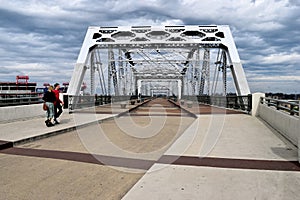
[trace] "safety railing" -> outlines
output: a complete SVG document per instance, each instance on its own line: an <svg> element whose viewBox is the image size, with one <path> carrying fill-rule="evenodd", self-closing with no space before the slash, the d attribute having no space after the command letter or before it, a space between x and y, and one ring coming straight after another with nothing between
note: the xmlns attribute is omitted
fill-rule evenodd
<svg viewBox="0 0 300 200"><path fill-rule="evenodd" d="M134 95L132 96L127 95L121 96L101 95L96 95L90 96L84 95L77 96L69 95L64 95L64 105L68 105L69 110L72 110L97 106L119 102L128 101L136 102L143 101L149 97L143 96L139 97ZM67 108L66 106L64 107Z"/></svg>
<svg viewBox="0 0 300 200"><path fill-rule="evenodd" d="M70 96L65 95L64 98L65 105L67 100L68 103L67 104L69 109L72 110L84 108L90 107L107 104L111 103L111 96L103 95L105 96L101 96L93 95L95 96L87 95L81 95L77 96L69 95Z"/></svg>
<svg viewBox="0 0 300 200"><path fill-rule="evenodd" d="M246 111L249 113L252 109L252 96L250 93L249 95L243 96L210 96L206 95L198 96L182 96L182 99L193 101L196 101L200 103L217 106L221 107L234 109Z"/></svg>
<svg viewBox="0 0 300 200"><path fill-rule="evenodd" d="M43 93L37 93L33 92L31 93L1 93L0 96L0 107L9 106L24 105L42 103L43 101L42 99Z"/></svg>
<svg viewBox="0 0 300 200"><path fill-rule="evenodd" d="M260 99L260 103L268 106L269 107L273 107L277 109L275 110L280 110L284 112L288 113L291 115L299 116L299 100L281 100L264 97L261 97Z"/></svg>

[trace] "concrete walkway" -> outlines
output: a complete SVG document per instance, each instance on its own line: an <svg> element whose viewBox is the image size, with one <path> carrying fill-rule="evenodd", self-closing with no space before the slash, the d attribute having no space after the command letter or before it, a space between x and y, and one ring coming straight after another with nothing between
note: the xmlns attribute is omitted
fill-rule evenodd
<svg viewBox="0 0 300 200"><path fill-rule="evenodd" d="M44 194L51 194L51 199L57 199L65 197L69 199L123 199L127 200L146 199L248 199L300 199L300 166L297 160L297 148L275 131L257 118L244 114L212 114L198 115L198 119L184 117L185 123L177 128L179 116L168 116L168 126L164 127L164 133L148 138L149 142L142 138L132 137L123 133L117 124L121 122L125 125L130 116L126 116L113 120L108 120L133 107L128 106L125 110L120 109L118 104L102 112L93 109L71 114L64 112L61 118L61 124L49 128L45 126L43 118L0 124L0 140L18 143L62 132L68 133L45 139L27 143L13 148L1 151L1 173L3 199L39 199L44 198ZM135 153L141 156L133 159L129 156L119 157L111 150L105 154L105 145L112 145L123 149L125 153ZM95 129L100 127L104 130L108 143L104 144L105 140L98 141L92 136ZM150 120L145 116L132 116L130 120L146 127ZM91 156L90 152L97 153L108 161L103 163ZM148 152L156 152L153 148L162 150L159 154L146 156L142 153L148 148ZM91 148L95 146L99 149L88 149L84 142L86 136ZM172 138L169 133L174 133L175 129L183 131ZM165 150L158 145L165 146L169 139L170 143ZM75 131L76 127L82 126L81 132ZM130 166L137 167L132 174ZM93 122L100 121L104 122L99 124ZM147 164L145 168L140 165Z"/></svg>
<svg viewBox="0 0 300 200"><path fill-rule="evenodd" d="M123 115L122 117L106 120L101 123L94 123L64 134L57 135L40 140L35 140L6 149L0 151L0 180L1 184L0 191L0 199L105 199L117 200L121 199L165 151L184 131L194 120L194 118L188 117L166 117L164 122L161 117L156 116L150 120L149 116L137 116ZM134 137L133 135L123 134L128 132L134 134L134 129L141 129L135 133L144 136L148 132L152 132L152 127L144 126L153 123L157 126L157 120L163 121L162 128L158 130L157 134L144 138ZM98 115L89 110L73 113L74 124L78 122L88 121ZM108 110L102 109L95 109L99 112L109 112ZM103 137L99 138L100 132L100 127L103 132ZM133 126L127 127L130 121Z"/></svg>
<svg viewBox="0 0 300 200"><path fill-rule="evenodd" d="M28 139L32 139L36 137L43 136L48 135L46 134L56 133L63 130L68 131L71 129L89 122L93 122L94 120L87 121L87 120L81 123L76 123L74 118L75 114L69 114L65 112L62 115L60 119L60 124L56 125L52 127L45 127L45 118L34 118L29 120L19 121L12 122L4 124L0 124L1 133L0 134L0 140L13 142L15 143L24 141ZM102 120L116 116L116 114L100 114L95 116L95 120Z"/></svg>
<svg viewBox="0 0 300 200"><path fill-rule="evenodd" d="M96 107L78 110L76 112L69 114L69 110L65 110L60 117L60 124L50 127L45 127L45 117L39 117L33 118L26 120L21 120L4 123L0 123L0 141L6 142L19 143L24 142L27 140L32 140L36 138L49 136L73 130L80 127L94 122L98 122L115 117L121 113L127 112L131 109L141 104L141 103L133 105L127 104L125 109L120 107L120 103L116 103L112 104L106 105ZM98 111L101 110L101 112Z"/></svg>
<svg viewBox="0 0 300 200"><path fill-rule="evenodd" d="M189 199L291 199L300 199L300 167L297 160L297 148L281 136L275 131L266 126L261 120L248 115L239 114L235 115L201 115L165 153L159 161L150 168L147 172L125 196L123 200L142 199L170 199L174 200ZM288 165L287 169L282 165Z"/></svg>

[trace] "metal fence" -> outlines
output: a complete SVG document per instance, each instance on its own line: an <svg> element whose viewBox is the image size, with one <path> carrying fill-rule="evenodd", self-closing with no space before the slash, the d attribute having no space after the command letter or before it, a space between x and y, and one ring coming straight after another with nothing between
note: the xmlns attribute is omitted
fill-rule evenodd
<svg viewBox="0 0 300 200"><path fill-rule="evenodd" d="M105 104L109 104L117 102L128 101L134 101L140 102L138 101L143 101L148 98L147 96L143 96L139 97L134 95L132 96L120 96L100 95L89 96L85 95L75 96L69 95L70 96L66 95L64 97L64 104L68 106L64 108L69 108L69 110L73 110L78 109L90 107L103 105Z"/></svg>
<svg viewBox="0 0 300 200"><path fill-rule="evenodd" d="M270 107L275 107L277 111L278 110L281 110L285 112L290 114L291 115L295 115L299 116L299 100L281 100L269 98L263 97L261 97L260 102L262 104L264 104Z"/></svg>
<svg viewBox="0 0 300 200"><path fill-rule="evenodd" d="M42 99L43 93L37 93L33 92L31 93L1 93L0 96L0 107L9 106L24 105L42 103L43 101Z"/></svg>
<svg viewBox="0 0 300 200"><path fill-rule="evenodd" d="M71 96L73 95L67 96L67 94L64 98L65 105L69 105L68 106L68 108L71 110L79 109L84 108L108 104L112 102L112 100L111 96L106 96L108 95L99 96L95 95L93 96L87 95ZM66 100L68 103L66 104Z"/></svg>
<svg viewBox="0 0 300 200"><path fill-rule="evenodd" d="M183 96L182 99L184 99L192 101L196 101L200 103L217 106L221 107L234 109L246 111L249 113L252 109L252 95L250 94L246 96L210 96L206 95L202 96Z"/></svg>

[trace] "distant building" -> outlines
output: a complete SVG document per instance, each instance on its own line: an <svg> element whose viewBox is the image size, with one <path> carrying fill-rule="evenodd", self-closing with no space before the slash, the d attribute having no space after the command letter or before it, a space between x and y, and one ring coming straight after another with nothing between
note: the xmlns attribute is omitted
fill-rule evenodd
<svg viewBox="0 0 300 200"><path fill-rule="evenodd" d="M16 105L29 104L38 103L42 102L40 93L37 93L36 90L37 84L32 82L28 82L29 78L28 76L16 76L16 82L0 82L0 106L9 106Z"/></svg>

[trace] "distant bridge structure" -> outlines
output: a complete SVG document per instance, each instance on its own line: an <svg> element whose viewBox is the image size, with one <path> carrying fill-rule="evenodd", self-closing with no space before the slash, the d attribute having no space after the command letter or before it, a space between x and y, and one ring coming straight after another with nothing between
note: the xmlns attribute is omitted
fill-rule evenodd
<svg viewBox="0 0 300 200"><path fill-rule="evenodd" d="M131 26L109 27L89 27L80 51L72 76L67 94L76 96L83 92L81 89L83 82L88 85L88 89L84 92L90 95L98 94L105 95L114 95L118 96L127 95L147 95L160 94L177 96L180 98L184 95L213 95L217 93L226 95L228 75L231 74L230 78L233 82L237 95L246 95L250 94L249 88L241 62L229 26L225 25L211 25L207 26Z"/></svg>

